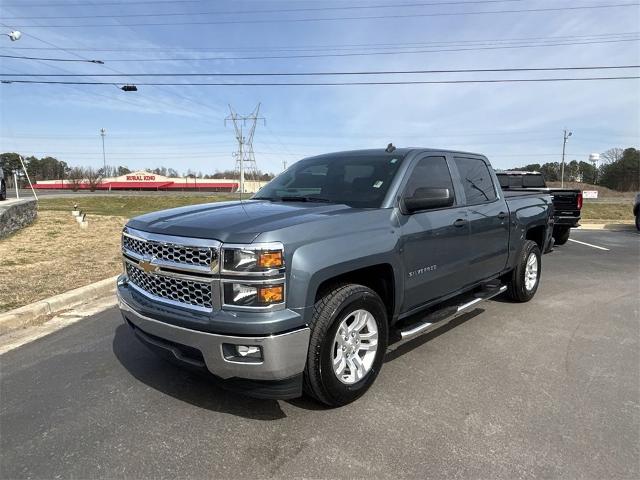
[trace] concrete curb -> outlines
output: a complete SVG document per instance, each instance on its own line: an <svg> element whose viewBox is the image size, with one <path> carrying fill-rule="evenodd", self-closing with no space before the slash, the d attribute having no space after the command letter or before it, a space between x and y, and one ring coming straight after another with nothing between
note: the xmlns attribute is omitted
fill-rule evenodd
<svg viewBox="0 0 640 480"><path fill-rule="evenodd" d="M609 223L595 223L591 224L587 223L583 223L578 229L585 230L636 230L635 224L629 223L618 223L613 222Z"/></svg>
<svg viewBox="0 0 640 480"><path fill-rule="evenodd" d="M49 317L54 315L62 311L69 309L94 299L111 295L115 295L116 280L118 276L114 276L104 280L82 287L9 311L0 315L0 335L7 333L11 331L42 323Z"/></svg>

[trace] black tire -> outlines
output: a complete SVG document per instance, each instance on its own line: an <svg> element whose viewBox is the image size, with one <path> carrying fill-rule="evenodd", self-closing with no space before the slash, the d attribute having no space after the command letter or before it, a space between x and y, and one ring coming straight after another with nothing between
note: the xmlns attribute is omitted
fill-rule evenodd
<svg viewBox="0 0 640 480"><path fill-rule="evenodd" d="M570 227L556 227L553 232L553 237L556 245L564 245L568 241L570 234Z"/></svg>
<svg viewBox="0 0 640 480"><path fill-rule="evenodd" d="M533 298L538 288L541 271L541 255L540 250L537 244L530 240L526 240L520 253L515 269L511 273L507 285L507 291L508 295L513 301L520 302L527 302ZM537 264L536 281L532 288L528 289L526 285L527 264L532 254L536 256Z"/></svg>
<svg viewBox="0 0 640 480"><path fill-rule="evenodd" d="M333 407L345 405L355 400L364 394L374 382L382 366L388 340L388 326L386 309L380 297L372 290L365 286L354 284L338 285L325 292L315 303L313 318L310 325L311 332L307 363L304 374L304 386L305 392L320 402ZM378 341L375 356L370 369L358 382L349 385L340 381L334 371L332 363L335 336L342 321L348 314L359 309L367 310L374 318L378 331Z"/></svg>
<svg viewBox="0 0 640 480"><path fill-rule="evenodd" d="M0 201L6 200L6 185L4 181L0 182Z"/></svg>
<svg viewBox="0 0 640 480"><path fill-rule="evenodd" d="M635 224L638 231L640 231L640 214L636 214L635 219Z"/></svg>

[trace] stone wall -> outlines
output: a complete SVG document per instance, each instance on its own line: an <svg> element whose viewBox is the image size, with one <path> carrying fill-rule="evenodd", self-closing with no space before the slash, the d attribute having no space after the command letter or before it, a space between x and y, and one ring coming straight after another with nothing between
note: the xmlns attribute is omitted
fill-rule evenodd
<svg viewBox="0 0 640 480"><path fill-rule="evenodd" d="M7 237L16 231L29 225L35 221L37 214L37 202L33 199L26 199L24 200L10 200L0 202L0 239Z"/></svg>

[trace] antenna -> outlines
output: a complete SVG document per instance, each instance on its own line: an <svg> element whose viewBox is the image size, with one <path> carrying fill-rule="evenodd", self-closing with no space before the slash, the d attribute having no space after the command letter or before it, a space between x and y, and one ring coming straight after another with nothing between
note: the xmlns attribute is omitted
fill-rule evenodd
<svg viewBox="0 0 640 480"><path fill-rule="evenodd" d="M240 189L240 200L245 190L245 176L247 171L250 178L253 176L253 181L258 182L258 171L253 146L253 141L258 121L262 121L263 125L266 125L266 119L258 114L262 103L258 104L252 113L248 115L241 115L235 112L229 104L230 115L225 118L225 127L228 121L233 121L235 135L238 145L238 151L233 154L236 160L235 170L239 173ZM245 137L244 130L248 125L248 131Z"/></svg>

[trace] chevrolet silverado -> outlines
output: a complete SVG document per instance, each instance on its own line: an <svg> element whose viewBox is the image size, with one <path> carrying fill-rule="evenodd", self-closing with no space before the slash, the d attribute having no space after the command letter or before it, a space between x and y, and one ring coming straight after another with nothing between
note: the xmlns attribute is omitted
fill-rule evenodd
<svg viewBox="0 0 640 480"><path fill-rule="evenodd" d="M124 273L116 282L121 314L140 340L161 356L220 378L227 387L263 398L294 398L305 392L326 405L339 406L355 400L371 386L380 371L389 342L411 338L444 325L453 318L476 307L478 303L503 293L516 302L530 301L539 287L543 253L550 243L553 221L550 195L538 192L503 192L487 158L479 154L418 148L395 149L391 144L385 149L332 153L299 160L248 200L196 205L142 215L129 221L122 234Z"/></svg>

